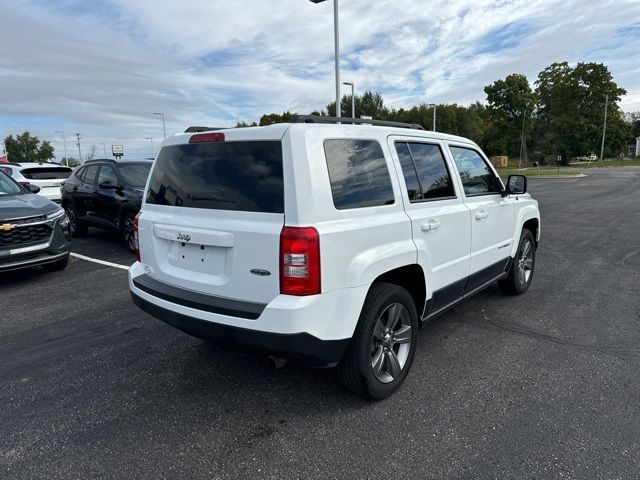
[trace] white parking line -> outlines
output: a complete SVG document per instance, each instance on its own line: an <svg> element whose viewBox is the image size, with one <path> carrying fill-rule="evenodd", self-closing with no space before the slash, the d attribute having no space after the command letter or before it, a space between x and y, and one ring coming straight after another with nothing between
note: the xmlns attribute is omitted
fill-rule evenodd
<svg viewBox="0 0 640 480"><path fill-rule="evenodd" d="M129 266L114 263L93 258L72 252L71 251L70 255L77 258L91 262L122 269L127 270L129 269Z"/></svg>

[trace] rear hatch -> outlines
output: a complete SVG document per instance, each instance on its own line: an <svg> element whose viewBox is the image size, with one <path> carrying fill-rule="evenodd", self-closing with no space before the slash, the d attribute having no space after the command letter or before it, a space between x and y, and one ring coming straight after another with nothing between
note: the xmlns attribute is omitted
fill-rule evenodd
<svg viewBox="0 0 640 480"><path fill-rule="evenodd" d="M212 137L201 134L201 139L215 138L219 141L199 141L197 134L190 138L192 143L163 146L151 172L142 214L139 221L139 237L142 263L148 266L149 275L167 284L206 294L261 303L267 303L279 294L279 247L280 235L284 222L284 196L282 146L280 140L256 141L224 141L224 133Z"/></svg>
<svg viewBox="0 0 640 480"><path fill-rule="evenodd" d="M72 168L61 166L43 166L41 167L32 167L24 168L20 170L21 175L31 184L36 185L41 188L39 194L51 199L59 199L61 195L60 185L72 174Z"/></svg>

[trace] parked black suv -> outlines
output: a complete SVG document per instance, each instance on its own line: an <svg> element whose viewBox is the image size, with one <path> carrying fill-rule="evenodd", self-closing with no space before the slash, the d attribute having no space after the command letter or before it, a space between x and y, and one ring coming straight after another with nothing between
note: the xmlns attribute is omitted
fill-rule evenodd
<svg viewBox="0 0 640 480"><path fill-rule="evenodd" d="M60 270L67 266L70 249L71 232L69 219L62 208L45 197L36 194L40 189L37 185L30 185L26 189L8 175L0 170L0 272L41 265L47 271Z"/></svg>
<svg viewBox="0 0 640 480"><path fill-rule="evenodd" d="M73 236L77 237L85 235L89 226L120 231L129 250L135 253L135 243L133 233L134 220L141 206L143 192L152 163L148 160L118 161L106 159L88 161L76 170L62 185L62 204L71 222Z"/></svg>

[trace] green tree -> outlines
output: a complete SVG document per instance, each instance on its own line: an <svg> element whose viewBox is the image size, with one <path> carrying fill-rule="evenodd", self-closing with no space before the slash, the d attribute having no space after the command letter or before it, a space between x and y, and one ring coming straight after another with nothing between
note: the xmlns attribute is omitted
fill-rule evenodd
<svg viewBox="0 0 640 480"><path fill-rule="evenodd" d="M361 95L355 95L355 103L356 117L366 116L370 116L376 119L384 119L389 115L389 110L384 106L384 102L380 93L367 90ZM343 117L350 117L352 109L351 95L344 95L341 100L341 112ZM335 101L325 106L328 116L335 116L336 112L335 107Z"/></svg>
<svg viewBox="0 0 640 480"><path fill-rule="evenodd" d="M492 154L513 155L519 154L522 140L522 132L524 124L526 140L527 129L531 127L531 119L535 103L535 95L530 86L526 76L519 74L510 74L503 80L496 80L493 84L485 86L484 90L487 96L487 108L491 122L488 126L487 137L488 148Z"/></svg>
<svg viewBox="0 0 640 480"><path fill-rule="evenodd" d="M240 121L238 122L237 122L234 128L243 128L257 126L259 125L255 122L253 122L249 123L244 121Z"/></svg>
<svg viewBox="0 0 640 480"><path fill-rule="evenodd" d="M76 167L80 165L80 161L73 157L63 157L60 163L67 166L72 167Z"/></svg>
<svg viewBox="0 0 640 480"><path fill-rule="evenodd" d="M6 153L10 161L18 163L31 162L46 162L54 158L54 149L48 141L40 141L36 136L31 136L29 132L25 131L14 138L12 134L6 137L4 141Z"/></svg>
<svg viewBox="0 0 640 480"><path fill-rule="evenodd" d="M618 104L621 98L626 92L615 83L611 74L605 65L596 63L579 63L573 68L566 62L552 64L540 73L536 82L537 106L536 140L541 150L550 155L562 155L565 162L576 156L599 152L601 139L606 97L608 96L608 108L607 131L605 141L605 156L618 155L623 149L630 136L630 125L625 122Z"/></svg>
<svg viewBox="0 0 640 480"><path fill-rule="evenodd" d="M292 118L294 114L288 111L286 111L281 114L274 113L268 114L263 115L260 119L259 125L262 126L271 125L271 124L288 122Z"/></svg>

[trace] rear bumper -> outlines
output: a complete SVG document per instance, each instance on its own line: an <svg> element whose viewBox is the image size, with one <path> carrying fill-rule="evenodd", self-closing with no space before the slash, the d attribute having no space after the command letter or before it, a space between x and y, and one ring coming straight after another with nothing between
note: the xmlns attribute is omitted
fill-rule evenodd
<svg viewBox="0 0 640 480"><path fill-rule="evenodd" d="M349 343L349 339L337 340L321 340L307 333L283 334L253 330L219 324L181 314L154 304L131 292L133 302L142 310L172 326L198 338L220 341L226 344L247 347L278 356L290 359L311 367L331 367L336 365L342 357Z"/></svg>

